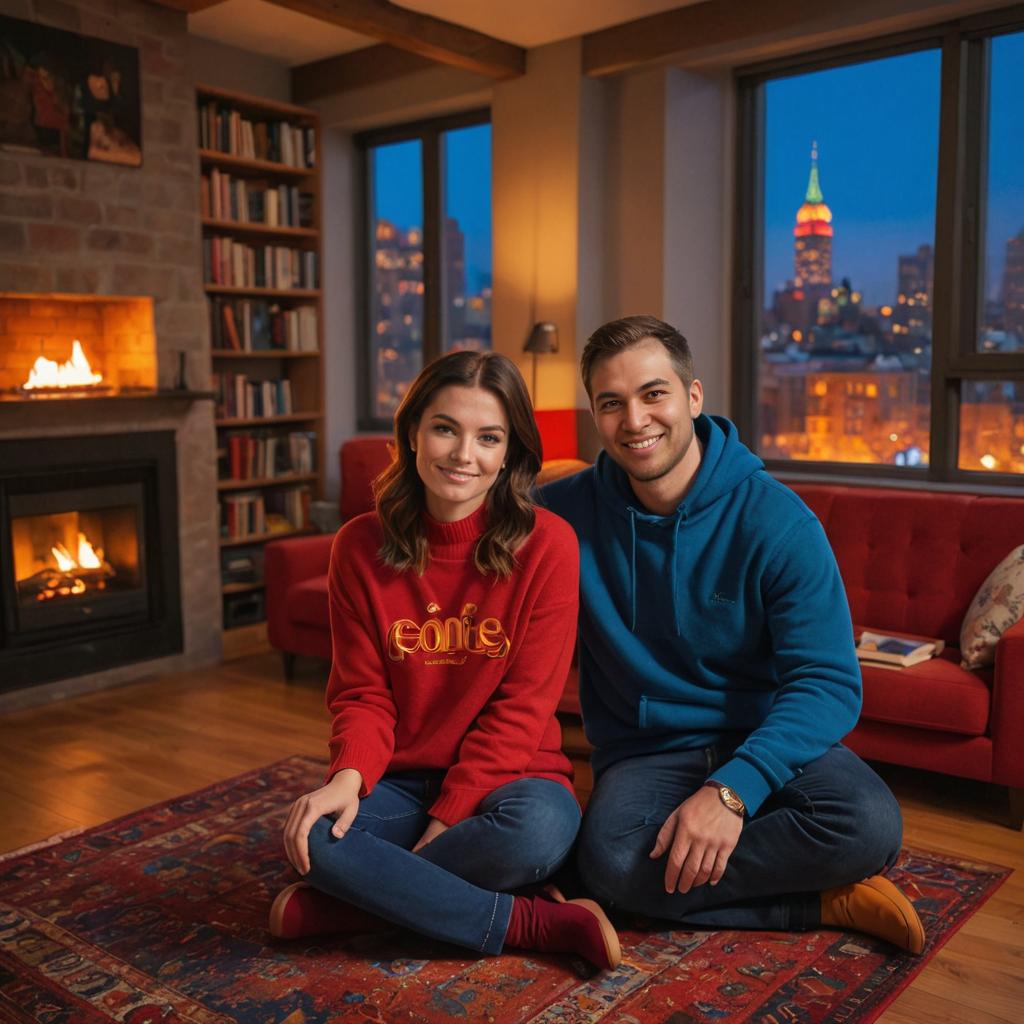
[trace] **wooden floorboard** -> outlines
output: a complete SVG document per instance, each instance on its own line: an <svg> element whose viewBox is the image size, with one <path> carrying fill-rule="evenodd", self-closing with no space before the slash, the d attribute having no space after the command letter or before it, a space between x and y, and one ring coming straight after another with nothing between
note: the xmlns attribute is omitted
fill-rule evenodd
<svg viewBox="0 0 1024 1024"><path fill-rule="evenodd" d="M326 664L300 659L294 682L285 683L277 656L260 654L225 663L219 667L146 682L0 716L0 854L71 829L86 828L299 752L326 760L327 719L323 699ZM1016 869L1000 890L948 943L880 1019L885 1024L1017 1024L1024 1019L1024 861L1024 837L1001 824L1008 808L1004 790L911 769L876 766L896 793L904 812L905 844L969 860L994 862Z"/></svg>

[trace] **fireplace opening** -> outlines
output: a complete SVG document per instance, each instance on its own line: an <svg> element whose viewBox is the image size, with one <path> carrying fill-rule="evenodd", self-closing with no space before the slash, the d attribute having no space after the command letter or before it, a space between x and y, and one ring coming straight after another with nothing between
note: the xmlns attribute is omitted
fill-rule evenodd
<svg viewBox="0 0 1024 1024"><path fill-rule="evenodd" d="M140 559L140 525L144 509L144 492L140 485L121 487L94 488L84 491L57 491L38 496L16 495L11 498L11 532L18 619L28 628L144 612L146 597L144 564Z"/></svg>
<svg viewBox="0 0 1024 1024"><path fill-rule="evenodd" d="M148 433L33 439L0 444L0 690L22 687L182 651L175 442L173 430Z"/></svg>

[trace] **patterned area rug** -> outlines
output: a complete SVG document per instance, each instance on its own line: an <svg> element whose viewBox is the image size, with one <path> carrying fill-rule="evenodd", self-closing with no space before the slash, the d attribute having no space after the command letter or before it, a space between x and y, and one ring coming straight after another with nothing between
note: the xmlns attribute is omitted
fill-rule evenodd
<svg viewBox="0 0 1024 1024"><path fill-rule="evenodd" d="M323 768L308 758L294 758L0 861L0 1021L82 1024L117 1021L127 1024L325 1024L338 1021L387 1022L485 1021L581 1024L600 1021L639 1024L872 1021L948 938L1001 885L1009 870L905 851L894 878L911 895L928 931L929 949L923 959L900 955L861 936L831 932L797 934L634 930L623 932L624 961L615 972L595 975L571 958L515 955L482 959L399 931L313 943L273 944L264 928L271 897L294 877L283 859L279 835L291 799L318 784Z"/></svg>

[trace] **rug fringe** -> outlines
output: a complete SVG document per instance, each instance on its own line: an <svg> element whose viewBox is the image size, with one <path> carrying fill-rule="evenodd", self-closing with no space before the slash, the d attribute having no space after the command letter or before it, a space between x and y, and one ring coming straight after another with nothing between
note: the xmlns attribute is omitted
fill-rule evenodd
<svg viewBox="0 0 1024 1024"><path fill-rule="evenodd" d="M5 853L0 853L0 863L42 849L55 845L65 840L79 835L85 831L85 827L79 826L53 835L48 838Z"/></svg>

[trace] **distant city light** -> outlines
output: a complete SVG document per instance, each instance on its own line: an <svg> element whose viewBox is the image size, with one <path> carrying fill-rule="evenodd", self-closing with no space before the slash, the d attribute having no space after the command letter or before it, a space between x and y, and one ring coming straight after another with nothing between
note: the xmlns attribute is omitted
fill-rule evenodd
<svg viewBox="0 0 1024 1024"><path fill-rule="evenodd" d="M998 464L998 460L992 455L988 453L982 455L979 460L983 467L988 470L994 470Z"/></svg>

